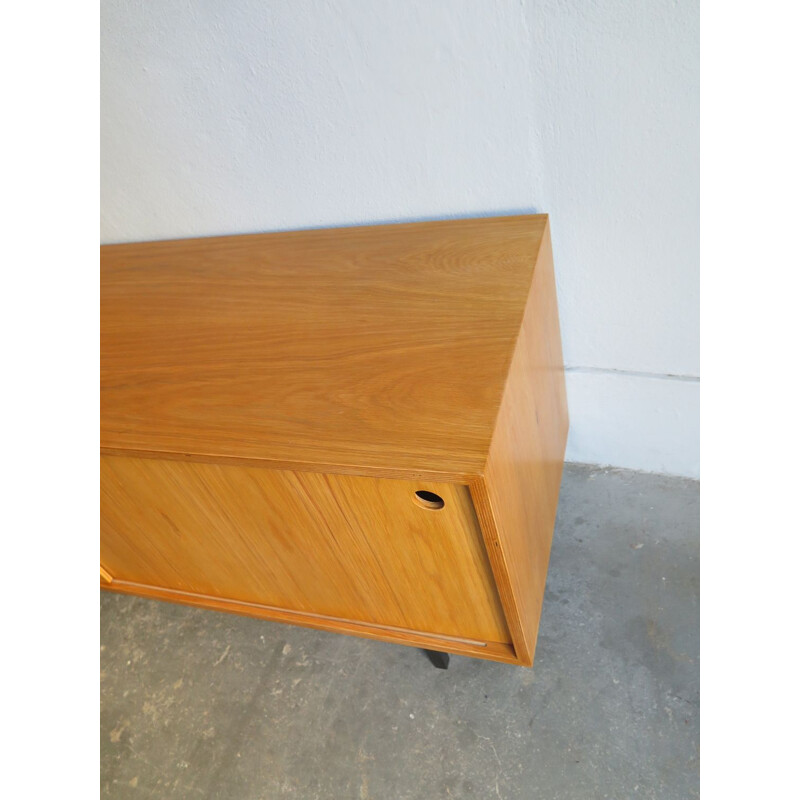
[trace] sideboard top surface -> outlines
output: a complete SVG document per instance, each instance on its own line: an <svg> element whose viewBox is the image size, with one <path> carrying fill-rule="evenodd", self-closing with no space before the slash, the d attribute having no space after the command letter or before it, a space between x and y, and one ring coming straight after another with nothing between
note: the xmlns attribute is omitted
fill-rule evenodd
<svg viewBox="0 0 800 800"><path fill-rule="evenodd" d="M540 246L548 228L545 214L108 245L101 247L101 446L104 452L202 459L244 459L293 468L382 474L437 473L454 479L479 474L485 465Z"/></svg>

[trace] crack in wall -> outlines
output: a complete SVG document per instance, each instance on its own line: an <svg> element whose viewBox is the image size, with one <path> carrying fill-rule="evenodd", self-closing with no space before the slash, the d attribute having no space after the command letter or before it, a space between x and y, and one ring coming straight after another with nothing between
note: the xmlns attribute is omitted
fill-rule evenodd
<svg viewBox="0 0 800 800"><path fill-rule="evenodd" d="M578 366L565 366L565 372L570 373L593 374L613 374L631 377L639 377L668 380L698 383L701 381L699 376L662 373L656 373L641 371L609 368Z"/></svg>

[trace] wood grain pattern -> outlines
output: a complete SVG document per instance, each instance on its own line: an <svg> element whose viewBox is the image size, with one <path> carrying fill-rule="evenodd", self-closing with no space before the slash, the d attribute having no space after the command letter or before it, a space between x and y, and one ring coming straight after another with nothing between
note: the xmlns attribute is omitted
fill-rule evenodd
<svg viewBox="0 0 800 800"><path fill-rule="evenodd" d="M568 416L549 226L544 233L533 276L533 282L508 377L484 474L472 483L471 488L518 658L525 665L532 664L540 618L560 485L568 427Z"/></svg>
<svg viewBox="0 0 800 800"><path fill-rule="evenodd" d="M428 483L163 460L105 456L101 458L101 562L114 579L113 587L126 583L302 613L482 642L511 642L467 486L448 483ZM446 503L441 510L424 509L414 502L415 490L435 491Z"/></svg>
<svg viewBox="0 0 800 800"><path fill-rule="evenodd" d="M546 214L118 245L101 247L101 586L111 590L530 666L535 650L568 425L549 225ZM437 493L446 503L439 511L413 498L418 489Z"/></svg>
<svg viewBox="0 0 800 800"><path fill-rule="evenodd" d="M101 247L101 447L104 454L135 454L211 460L264 461L268 466L299 470L467 480L483 472L547 216L534 215L116 245Z"/></svg>

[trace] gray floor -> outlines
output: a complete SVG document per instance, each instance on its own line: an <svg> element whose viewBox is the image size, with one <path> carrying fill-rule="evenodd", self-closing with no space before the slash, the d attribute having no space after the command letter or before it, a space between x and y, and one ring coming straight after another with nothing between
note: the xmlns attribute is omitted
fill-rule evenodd
<svg viewBox="0 0 800 800"><path fill-rule="evenodd" d="M169 797L250 800L285 797L328 800L395 800L425 798L541 798L545 800L592 798L689 798L698 796L699 742L698 527L699 485L693 481L569 465L564 478L534 670L454 656L447 672L434 669L416 649L379 643L107 593L101 599L101 785L103 798Z"/></svg>

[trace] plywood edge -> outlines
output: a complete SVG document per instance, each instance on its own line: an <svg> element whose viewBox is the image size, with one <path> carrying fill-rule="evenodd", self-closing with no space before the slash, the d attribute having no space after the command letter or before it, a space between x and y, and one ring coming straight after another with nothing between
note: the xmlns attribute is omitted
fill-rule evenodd
<svg viewBox="0 0 800 800"><path fill-rule="evenodd" d="M482 642L437 634L416 631L294 611L270 606L215 597L125 581L115 581L111 584L101 583L101 589L167 601L190 606L244 615L266 620L298 625L325 631L348 634L370 639L424 648L511 664L519 664L514 649L510 644L501 642Z"/></svg>
<svg viewBox="0 0 800 800"><path fill-rule="evenodd" d="M488 548L499 553L492 562L499 589L506 583L504 604L518 657L522 663L532 664L538 632L568 431L568 413L549 223L548 219L537 255L527 301L481 479L473 482L476 506L483 509L481 521Z"/></svg>
<svg viewBox="0 0 800 800"><path fill-rule="evenodd" d="M109 572L100 564L100 575L101 583L110 584L113 582L113 578Z"/></svg>
<svg viewBox="0 0 800 800"><path fill-rule="evenodd" d="M470 483L469 488L475 510L478 517L483 538L498 593L512 641L518 664L525 666L532 666L532 649L526 639L520 608L515 594L505 553L498 532L495 515L493 511L486 483L483 476L478 476Z"/></svg>
<svg viewBox="0 0 800 800"><path fill-rule="evenodd" d="M462 471L443 471L349 464L295 461L167 451L161 451L100 446L100 456L159 459L199 463L216 464L222 466L240 466L289 471L324 473L404 480L413 480L468 484L480 474L477 463Z"/></svg>

